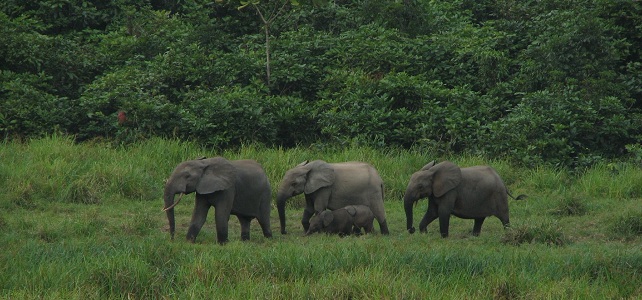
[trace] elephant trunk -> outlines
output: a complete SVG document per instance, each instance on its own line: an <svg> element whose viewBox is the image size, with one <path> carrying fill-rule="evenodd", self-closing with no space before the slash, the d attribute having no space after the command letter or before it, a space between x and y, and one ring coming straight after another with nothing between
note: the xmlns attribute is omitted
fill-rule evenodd
<svg viewBox="0 0 642 300"><path fill-rule="evenodd" d="M174 199L175 193L171 191L166 190L164 194L164 209L163 209L166 213L169 225L170 236L172 240L174 239L175 229L175 223L174 208L173 208L178 202L174 203ZM180 202L180 198L179 196L179 200Z"/></svg>
<svg viewBox="0 0 642 300"><path fill-rule="evenodd" d="M282 193L278 193L277 198L277 208L279 216L280 223L281 229L281 234L287 234L286 228L286 224L285 209L286 201L288 197L286 196Z"/></svg>
<svg viewBox="0 0 642 300"><path fill-rule="evenodd" d="M408 232L412 234L413 233L415 232L415 228L413 226L413 204L414 204L416 200L411 197L410 197L407 192L404 198L404 206L406 217L407 228Z"/></svg>

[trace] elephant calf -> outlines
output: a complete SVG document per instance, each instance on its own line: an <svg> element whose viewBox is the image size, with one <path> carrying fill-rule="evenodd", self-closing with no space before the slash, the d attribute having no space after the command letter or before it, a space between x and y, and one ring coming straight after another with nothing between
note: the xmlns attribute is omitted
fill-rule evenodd
<svg viewBox="0 0 642 300"><path fill-rule="evenodd" d="M362 205L351 205L332 211L326 210L311 218L309 230L306 232L306 236L316 232L337 233L342 236L349 235L354 232L358 232L362 227L367 234L373 232L373 227L374 215L372 211L368 206Z"/></svg>

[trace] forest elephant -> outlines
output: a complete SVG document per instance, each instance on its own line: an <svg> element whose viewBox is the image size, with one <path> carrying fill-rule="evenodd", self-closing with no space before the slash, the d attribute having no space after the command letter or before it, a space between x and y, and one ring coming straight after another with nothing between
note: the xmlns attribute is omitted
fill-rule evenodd
<svg viewBox="0 0 642 300"><path fill-rule="evenodd" d="M440 232L442 237L448 237L450 214L465 219L474 219L473 235L478 236L485 218L491 216L497 216L505 228L509 226L509 217L508 196L513 197L508 191L504 183L496 171L488 166L476 166L464 168L460 168L452 162L446 161L437 164L433 161L412 175L404 196L404 205L407 223L407 229L410 233L414 233L413 220L413 204L419 200L426 197L429 199L428 208L419 225L420 232L426 232L427 225L439 217ZM521 195L513 199L520 200L527 196Z"/></svg>
<svg viewBox="0 0 642 300"><path fill-rule="evenodd" d="M287 171L279 187L277 194L277 204L282 234L286 234L286 225L285 210L286 200L294 196L304 193L306 203L302 219L302 223L305 233L309 230L309 220L315 214L321 213L327 209L334 210L350 205L364 205L369 207L377 220L382 234L389 234L383 200L384 196L384 188L383 181L374 167L367 163L359 162L328 163L321 160L306 161Z"/></svg>
<svg viewBox="0 0 642 300"><path fill-rule="evenodd" d="M332 211L326 210L314 216L310 220L310 227L306 234L307 235L317 232L333 233L342 235L349 235L354 232L359 232L362 227L366 233L373 233L373 227L374 215L369 207L364 205L351 205Z"/></svg>
<svg viewBox="0 0 642 300"><path fill-rule="evenodd" d="M214 157L185 161L179 164L172 173L166 183L164 193L164 202L171 238L174 239L175 227L174 206L178 203L183 195L196 192L194 209L187 234L187 240L194 242L206 219L210 207L214 205L217 241L222 244L228 241L228 223L230 215L236 215L241 225L241 240L250 240L250 223L253 218L257 218L265 237L272 237L270 225L271 195L271 188L267 177L261 165L254 160L228 160L222 157ZM175 194L181 194L178 200L174 202Z"/></svg>

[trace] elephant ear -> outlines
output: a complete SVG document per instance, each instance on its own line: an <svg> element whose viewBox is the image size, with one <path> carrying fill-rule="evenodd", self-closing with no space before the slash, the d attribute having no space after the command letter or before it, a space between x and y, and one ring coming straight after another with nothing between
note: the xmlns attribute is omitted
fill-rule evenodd
<svg viewBox="0 0 642 300"><path fill-rule="evenodd" d="M323 223L324 227L325 227L329 226L332 222L334 218L334 214L328 211L324 211L320 217L322 218Z"/></svg>
<svg viewBox="0 0 642 300"><path fill-rule="evenodd" d="M220 157L213 158L202 160L204 163L204 169L199 182L196 187L196 191L200 194L206 194L228 189L232 188L234 185L236 174L236 170L232 164L227 159Z"/></svg>
<svg viewBox="0 0 642 300"><path fill-rule="evenodd" d="M333 184L335 180L335 173L333 168L328 163L324 161L319 160L308 163L305 167L309 167L311 169L308 173L306 183L304 189L305 194L309 194L314 192L323 187L329 186Z"/></svg>
<svg viewBox="0 0 642 300"><path fill-rule="evenodd" d="M356 215L356 211L357 212L355 207L353 206L349 206L345 207L346 211L352 216L354 217Z"/></svg>
<svg viewBox="0 0 642 300"><path fill-rule="evenodd" d="M421 168L420 171L424 171L429 169L433 167L434 166L436 162L434 160L432 161Z"/></svg>
<svg viewBox="0 0 642 300"><path fill-rule="evenodd" d="M430 171L435 171L433 181L433 193L436 197L440 197L449 191L453 189L459 185L462 179L461 170L458 166L451 162L447 161L435 165Z"/></svg>

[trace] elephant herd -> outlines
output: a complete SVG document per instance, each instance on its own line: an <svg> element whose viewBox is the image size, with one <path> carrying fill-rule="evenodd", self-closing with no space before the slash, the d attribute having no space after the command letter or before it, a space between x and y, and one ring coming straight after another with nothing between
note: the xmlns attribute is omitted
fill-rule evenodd
<svg viewBox="0 0 642 300"><path fill-rule="evenodd" d="M319 231L347 235L364 229L366 233L373 232L373 220L377 220L381 233L385 235L389 233L384 206L384 184L376 169L369 164L361 162L328 163L321 160L303 162L286 172L278 188L276 200L282 234L286 234L285 204L288 199L304 193L306 203L301 222L306 235ZM177 166L167 180L164 191L164 205L169 225L170 237L174 239L175 227L174 207L184 194L196 192L195 204L187 234L187 240L194 242L206 219L210 207L214 206L217 240L221 244L228 241L228 223L230 215L236 215L241 225L241 240L250 239L250 222L256 217L265 237L272 237L270 222L271 200L271 189L269 181L261 165L253 160L228 160L222 157L214 157L184 161ZM425 232L428 224L438 218L441 236L447 238L450 214L466 219L474 219L473 235L479 235L485 217L493 216L498 217L506 228L509 224L508 197L509 193L496 171L488 166L460 168L449 161L439 163L431 162L412 175L405 193L404 202L408 233L414 233L413 220L413 204L423 198L429 198L429 207L419 225L420 232ZM180 197L174 202L177 193ZM518 200L526 196L520 195Z"/></svg>

